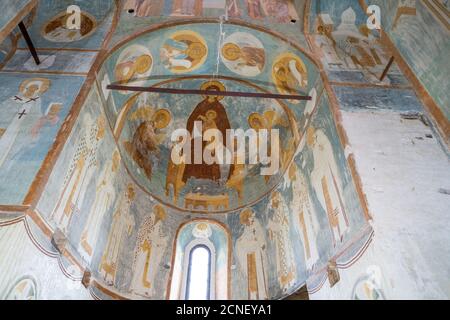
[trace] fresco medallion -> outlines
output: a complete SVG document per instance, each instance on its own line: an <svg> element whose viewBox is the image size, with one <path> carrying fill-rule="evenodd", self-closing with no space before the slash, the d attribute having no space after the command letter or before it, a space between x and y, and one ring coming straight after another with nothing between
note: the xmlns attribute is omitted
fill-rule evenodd
<svg viewBox="0 0 450 320"><path fill-rule="evenodd" d="M91 15L85 12L81 12L81 27L79 30L75 29L67 29L66 24L68 19L71 14L64 11L60 13L47 22L42 29L42 36L49 41L53 42L57 42L68 43L77 41L85 38L91 35L97 28L97 22L95 18Z"/></svg>
<svg viewBox="0 0 450 320"><path fill-rule="evenodd" d="M124 50L119 56L114 70L115 80L123 84L131 82L136 86L141 86L145 84L147 78L151 73L153 65L153 58L148 48L141 45L131 45ZM118 91L123 94L127 94L129 92L123 91Z"/></svg>
<svg viewBox="0 0 450 320"><path fill-rule="evenodd" d="M223 62L230 71L243 76L252 77L259 75L263 71L265 64L265 50L261 41L251 34L244 32L235 32L226 38L225 42L221 50L221 57Z"/></svg>
<svg viewBox="0 0 450 320"><path fill-rule="evenodd" d="M174 33L164 42L160 52L162 61L165 67L173 73L180 74L189 72L197 69L204 64L208 55L208 47L206 42L202 36L195 32L187 30L183 30Z"/></svg>
<svg viewBox="0 0 450 320"><path fill-rule="evenodd" d="M308 83L308 76L307 69L304 63L301 58L294 54L290 53L283 53L276 58L274 63L272 67L272 77L275 85L278 91L282 94L299 94L299 90L305 89ZM299 103L300 101L293 102L291 103Z"/></svg>

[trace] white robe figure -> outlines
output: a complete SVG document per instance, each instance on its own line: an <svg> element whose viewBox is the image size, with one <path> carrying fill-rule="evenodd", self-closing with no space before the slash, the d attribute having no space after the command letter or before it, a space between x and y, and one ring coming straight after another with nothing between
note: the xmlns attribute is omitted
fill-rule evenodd
<svg viewBox="0 0 450 320"><path fill-rule="evenodd" d="M268 226L270 237L275 243L276 253L276 263L278 274L278 280L283 291L285 291L293 285L296 279L296 272L294 255L291 243L291 239L289 233L289 218L287 209L279 194L275 193L272 197L272 202L270 207L273 208L274 212L273 216L269 221Z"/></svg>
<svg viewBox="0 0 450 320"><path fill-rule="evenodd" d="M331 39L324 35L317 35L315 38L316 44L319 48L325 60L326 64L325 64L328 68L333 69L342 69L344 66L344 62L339 55L335 46Z"/></svg>
<svg viewBox="0 0 450 320"><path fill-rule="evenodd" d="M121 248L126 235L130 236L135 226L135 219L130 213L130 209L132 201L132 197L127 193L122 196L120 200L119 206L114 215L112 221L112 225L109 233L108 242L101 261L100 272L107 284L113 285L115 280L117 269L117 264Z"/></svg>
<svg viewBox="0 0 450 320"><path fill-rule="evenodd" d="M307 80L303 79L303 77L301 73L297 68L297 61L295 60L291 60L289 63L289 69L296 80L299 86L302 87L306 86L307 82Z"/></svg>
<svg viewBox="0 0 450 320"><path fill-rule="evenodd" d="M253 212L249 212L248 221L244 223L244 230L242 234L236 242L236 253L239 264L240 267L247 280L247 299L252 300L268 300L268 296L266 272L267 268L266 255L266 248L265 233L259 221L255 220Z"/></svg>
<svg viewBox="0 0 450 320"><path fill-rule="evenodd" d="M99 129L98 126L87 113L83 120L84 129L80 134L75 152L67 173L64 179L63 192L52 213L51 218L59 229L65 233L67 232L67 229L73 214L80 212L87 190L87 188L94 175L97 164L97 156L98 142L97 137Z"/></svg>
<svg viewBox="0 0 450 320"><path fill-rule="evenodd" d="M332 146L328 138L322 130L315 130L315 133L310 132L307 134L313 136L308 138L313 142L312 149L314 161L314 167L311 173L311 182L320 203L327 213L328 219L333 236L334 245L343 241L343 237L348 228L348 223L340 185L339 172L334 155Z"/></svg>
<svg viewBox="0 0 450 320"><path fill-rule="evenodd" d="M152 297L155 293L155 287L154 283L156 279L157 275L160 270L159 266L168 240L168 238L162 230L162 222L160 218L155 222L156 217L153 213L144 223L140 230L139 229L137 244L135 250L133 265L133 275L130 289L132 293L144 297Z"/></svg>
<svg viewBox="0 0 450 320"><path fill-rule="evenodd" d="M31 98L24 97L23 95L19 94L4 102L0 107L0 111L2 114L2 118L0 121L0 127L2 127L4 121L8 119L9 124L5 125L5 131L0 137L0 168L3 166L12 149L16 144L17 137L20 135L29 135L31 140L31 130L34 126L44 114L41 109L41 100L39 96L35 96Z"/></svg>
<svg viewBox="0 0 450 320"><path fill-rule="evenodd" d="M317 100L317 92L315 88L314 88L310 90L309 95L310 97L311 95L311 100L307 101L306 104L305 108L303 113L305 120L303 127L305 130L310 121L312 113L314 112L316 106ZM297 156L298 152L298 150L296 153Z"/></svg>
<svg viewBox="0 0 450 320"><path fill-rule="evenodd" d="M109 160L99 177L97 184L94 204L91 209L84 229L82 233L81 240L79 247L79 252L84 259L89 262L93 254L94 249L96 245L103 220L106 214L109 210L114 202L115 196L114 180L118 169L113 169L113 160Z"/></svg>
<svg viewBox="0 0 450 320"><path fill-rule="evenodd" d="M308 192L308 187L305 176L297 168L294 180L292 183L293 200L291 205L291 209L295 216L298 222L296 225L302 237L302 241L304 249L305 255L306 266L308 270L312 269L315 263L319 260L319 256L316 241L319 228L319 224L317 220L317 217Z"/></svg>

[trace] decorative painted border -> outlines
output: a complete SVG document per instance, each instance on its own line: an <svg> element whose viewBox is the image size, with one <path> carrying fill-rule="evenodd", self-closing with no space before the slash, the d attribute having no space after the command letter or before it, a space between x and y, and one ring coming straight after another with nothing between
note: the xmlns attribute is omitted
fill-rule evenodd
<svg viewBox="0 0 450 320"><path fill-rule="evenodd" d="M374 237L374 232L371 226L363 230L363 232L352 241L339 253L328 260L332 261L336 261L336 265L338 269L347 269L354 265L363 255L367 250L372 242ZM326 266L321 269L315 272L307 281L307 288L309 294L314 294L320 291L323 286L328 278L327 272L327 268ZM365 238L367 238L364 243L353 256L346 261L342 262L337 262L338 259L344 255L354 245L360 241ZM312 286L308 286L309 282Z"/></svg>

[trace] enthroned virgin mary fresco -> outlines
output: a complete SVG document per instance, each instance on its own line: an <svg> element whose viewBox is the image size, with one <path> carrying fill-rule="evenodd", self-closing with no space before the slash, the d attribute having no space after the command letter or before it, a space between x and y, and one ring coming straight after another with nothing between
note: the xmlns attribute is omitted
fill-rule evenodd
<svg viewBox="0 0 450 320"><path fill-rule="evenodd" d="M202 135L196 138L196 134L194 132L194 124L197 121L202 123L203 132L209 129L217 129L222 133L223 139L223 145L227 146L227 130L232 129L224 106L219 101L224 97L212 96L207 96L203 101L198 104L190 116L187 123L187 129L190 133L193 140L196 139L203 139ZM187 164L183 176L183 182L186 183L190 178L201 179L208 179L217 182L225 180L228 180L233 170L233 166L231 166L227 173L224 174L219 164L213 164L209 165L204 162L203 158L201 164ZM220 82L213 81L205 83L202 87L202 90L219 91L224 91L225 89L223 85ZM202 141L202 151L210 145L210 142ZM195 143L191 143L191 155L195 155Z"/></svg>

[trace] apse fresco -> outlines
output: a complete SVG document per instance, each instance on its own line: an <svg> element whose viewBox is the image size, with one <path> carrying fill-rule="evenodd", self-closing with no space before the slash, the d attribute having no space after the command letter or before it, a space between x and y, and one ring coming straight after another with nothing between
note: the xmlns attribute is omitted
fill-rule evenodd
<svg viewBox="0 0 450 320"><path fill-rule="evenodd" d="M299 129L291 126L288 113L277 101L243 99L238 103L229 97L213 100L199 96L166 95L149 93L137 96L136 101L123 117L127 119L118 135L120 146L123 152L126 165L141 185L153 195L166 203L180 208L204 211L221 211L230 210L258 200L263 195L278 182L281 173L272 177L260 175L260 167L254 165L234 164L230 166L189 164L177 165L172 162L171 157L174 145L170 134L181 127L193 132L194 121L202 121L204 130L211 128L219 129L226 138L226 130L231 128L246 130L252 128L258 128L256 123L263 123L270 129L278 129L284 142L280 145L284 153L289 153L289 147L295 143L295 133ZM168 87L174 88L200 88L210 83L196 79L173 84ZM220 81L223 90L235 91L243 88L241 84L230 81ZM289 159L286 154L282 159L281 170L285 169ZM222 147L226 148L228 140L224 139ZM245 108L249 104L255 105L251 108Z"/></svg>
<svg viewBox="0 0 450 320"><path fill-rule="evenodd" d="M162 29L131 40L110 55L99 70L96 85L92 87L46 186L37 208L54 230L62 233L67 240L66 249L90 271L94 280L90 290L94 298L111 299L110 289L122 297L140 299L177 299L183 296L186 272L183 266L190 247L199 243L214 246L216 298L253 299L271 299L286 296L321 272L329 259L343 250L366 224L328 104L317 69L304 54L272 36L248 28L230 25L221 48L213 45L213 36L203 33L204 25L193 24ZM226 129L279 129L281 170L274 176L260 175L261 165L247 165L236 162L230 165L174 164L170 158L174 145L170 134L177 129L193 130L194 121L200 121L205 128ZM135 93L124 90L112 92L105 87L111 82L146 85L156 82L151 75L177 77L157 79L163 88L286 93L302 92L311 96L311 101L281 101L270 99L152 93ZM348 256L353 258L362 242L346 248ZM219 58L220 76L209 75L217 62Z"/></svg>
<svg viewBox="0 0 450 320"><path fill-rule="evenodd" d="M358 256L371 230L364 215L349 166L344 142L339 138L331 106L317 67L300 48L272 34L230 22L222 26L226 36L217 44L219 25L200 21L201 16L219 12L225 1L168 1L163 3L127 0L115 40L122 45L105 54L76 116L67 120L74 124L45 181L34 212L43 219L47 235L40 234L32 223L31 233L47 246L43 252L78 285L68 296L72 298L117 299L185 299L188 258L191 249L200 244L213 249L215 299L280 299L325 276L327 264L331 260L343 263ZM7 172L24 172L23 176L14 180L21 188L0 190L0 199L24 199L7 193L22 188L21 179L35 177L26 170L38 170L69 110L64 102L70 97L73 101L84 77L28 74L4 75L5 85L0 91L4 106L14 106L8 119L0 120L0 149L9 151L0 160L0 177L11 180ZM262 164L242 164L236 156L230 165L208 164L175 164L171 157L175 144L170 135L179 128L193 133L196 120L206 129L216 129L224 135L227 129L278 130L280 135L280 170L273 176L261 176ZM89 70L75 68L76 63L92 63L96 55L86 53L100 47L111 13L99 5L83 8L89 18L82 32L69 35L60 29L61 7L42 13L46 5L40 7L37 20L42 35L38 45L73 46L84 52L75 59L72 52L57 55L48 70L66 72ZM293 1L227 1L230 16L286 24L298 18L292 7ZM157 93L107 89L110 83L139 86L155 85L163 88L274 93L309 95L311 100L303 101ZM20 270L12 277L0 278L0 296L31 299L49 297L48 285L31 272ZM198 17L198 21L159 28L130 38L133 28L127 29L123 21L152 19L167 13L174 18ZM0 224L0 238L25 243L28 227L13 219ZM342 22L353 31L354 15L343 5L337 8L325 6L337 25ZM355 64L361 57L356 56L343 71L360 72L364 83L369 73ZM383 52L355 46L356 51L370 54L382 58ZM14 71L25 58L19 55L7 65ZM226 139L214 145L226 153ZM88 291L80 291L81 280L88 281ZM19 130L23 123L32 127L34 131ZM6 266L11 269L21 262L12 261ZM357 40L364 42L368 36L360 33ZM346 100L345 92L338 92L338 98ZM359 285L355 290L355 297L362 295ZM76 261L84 272L72 268ZM65 94L65 101L56 93L56 89ZM30 185L23 184L22 197Z"/></svg>

